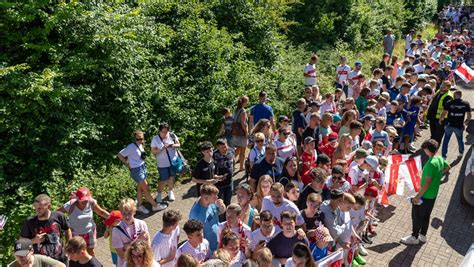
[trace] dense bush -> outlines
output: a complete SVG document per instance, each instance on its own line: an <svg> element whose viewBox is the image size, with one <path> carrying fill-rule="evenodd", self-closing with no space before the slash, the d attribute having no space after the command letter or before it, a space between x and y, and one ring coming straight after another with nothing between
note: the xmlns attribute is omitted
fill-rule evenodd
<svg viewBox="0 0 474 267"><path fill-rule="evenodd" d="M123 4L119 2L113 5L71 2L54 4L43 1L13 1L0 3L0 51L0 156L1 165L0 174L0 214L6 214L9 218L5 231L0 233L0 265L4 265L11 257L11 245L18 236L20 223L33 212L31 204L35 195L45 191L53 197L55 207L67 199L69 192L82 185L92 188L94 195L106 209L115 209L119 199L125 196L133 197L135 189L126 169L115 159L116 153L131 140L131 132L137 128L144 129L148 143L157 132L157 124L168 121L184 145L184 153L191 160L197 156L197 144L204 140L215 139L223 107L234 107L238 95L247 94L255 104L257 92L263 89L269 91L276 114L289 114L302 91L302 70L311 49L326 48L317 51L321 59L319 64L321 89L330 90L338 55L345 54L352 59L363 57L367 70L379 59L379 50L365 50L369 48L380 49L381 30L387 25L399 31L406 22L403 9L402 1L394 1L389 11L387 2L343 1L310 1L293 4L275 4L244 1L191 3L185 5L169 2ZM150 158L148 162L152 187L157 177L154 159ZM381 20L386 11L389 17Z"/></svg>

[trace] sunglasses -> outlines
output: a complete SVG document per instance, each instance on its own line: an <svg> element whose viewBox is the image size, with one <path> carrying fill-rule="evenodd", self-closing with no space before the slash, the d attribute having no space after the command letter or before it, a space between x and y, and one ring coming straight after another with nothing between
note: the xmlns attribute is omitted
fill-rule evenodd
<svg viewBox="0 0 474 267"><path fill-rule="evenodd" d="M139 141L141 141L145 139L143 138L137 138L134 140Z"/></svg>
<svg viewBox="0 0 474 267"><path fill-rule="evenodd" d="M137 259L142 259L143 258L143 254L136 254L132 253L131 256L132 258Z"/></svg>
<svg viewBox="0 0 474 267"><path fill-rule="evenodd" d="M342 176L334 176L333 174L332 178L335 180L341 180L342 178Z"/></svg>
<svg viewBox="0 0 474 267"><path fill-rule="evenodd" d="M265 141L263 140L257 140L254 142L259 143L263 143Z"/></svg>

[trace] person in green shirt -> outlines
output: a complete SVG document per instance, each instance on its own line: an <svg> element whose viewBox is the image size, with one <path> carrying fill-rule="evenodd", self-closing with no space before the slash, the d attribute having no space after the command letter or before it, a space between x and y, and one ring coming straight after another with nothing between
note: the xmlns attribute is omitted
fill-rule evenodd
<svg viewBox="0 0 474 267"><path fill-rule="evenodd" d="M362 117L364 115L367 107L368 102L367 97L369 95L370 91L370 89L366 87L361 90L360 94L357 98L355 102L355 104L358 110Z"/></svg>
<svg viewBox="0 0 474 267"><path fill-rule="evenodd" d="M436 198L438 194L442 176L449 172L450 167L446 160L439 156L435 156L436 153L439 147L439 143L433 139L425 140L421 147L429 158L425 164L422 171L422 176L420 185L421 187L417 194L412 199L412 235L402 238L400 242L406 244L419 244L419 242L425 243L427 241L426 236L429 224L431 212L432 212Z"/></svg>

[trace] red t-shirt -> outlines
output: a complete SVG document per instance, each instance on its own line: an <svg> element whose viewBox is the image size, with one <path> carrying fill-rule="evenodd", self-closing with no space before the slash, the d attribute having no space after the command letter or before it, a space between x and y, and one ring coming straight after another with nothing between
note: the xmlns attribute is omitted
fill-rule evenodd
<svg viewBox="0 0 474 267"><path fill-rule="evenodd" d="M310 170L316 167L316 152L314 155L311 153L307 153L305 150L302 155L302 164L303 162L302 169L302 174L301 178L304 185L311 183L312 179L310 174Z"/></svg>

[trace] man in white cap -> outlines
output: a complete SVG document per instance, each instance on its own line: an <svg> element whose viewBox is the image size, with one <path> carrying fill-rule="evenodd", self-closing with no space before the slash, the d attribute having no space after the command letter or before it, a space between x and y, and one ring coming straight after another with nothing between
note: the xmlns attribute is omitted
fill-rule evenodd
<svg viewBox="0 0 474 267"><path fill-rule="evenodd" d="M37 254L33 254L33 245L31 240L26 238L22 238L14 242L14 251L15 261L8 265L10 267L34 267L38 266L57 267L66 267L63 263L54 259L43 255Z"/></svg>

